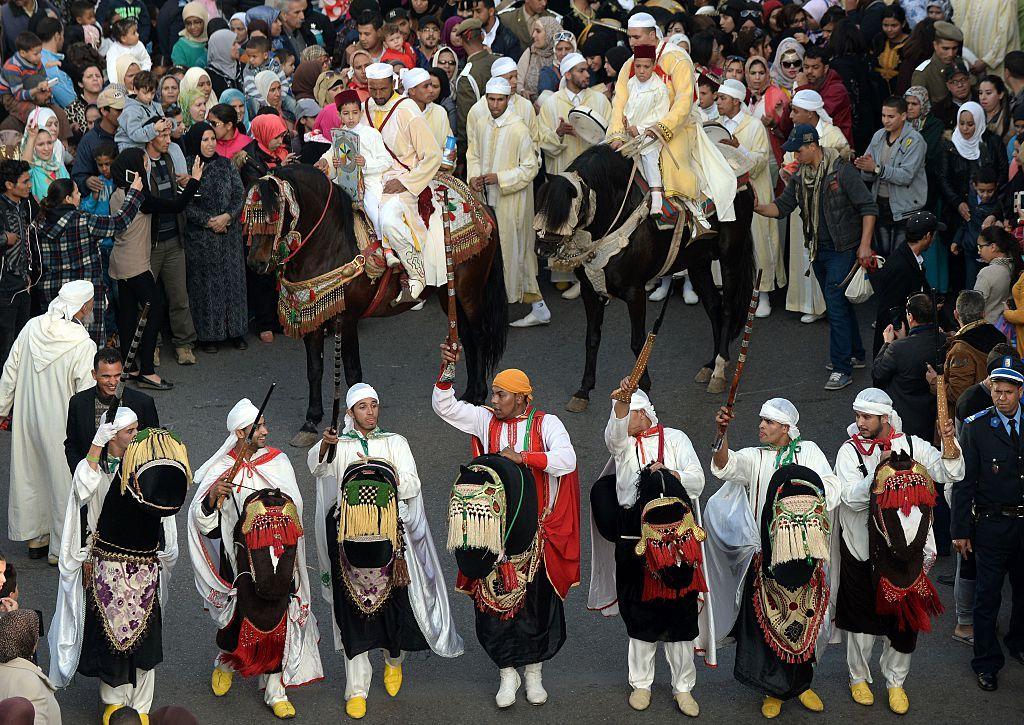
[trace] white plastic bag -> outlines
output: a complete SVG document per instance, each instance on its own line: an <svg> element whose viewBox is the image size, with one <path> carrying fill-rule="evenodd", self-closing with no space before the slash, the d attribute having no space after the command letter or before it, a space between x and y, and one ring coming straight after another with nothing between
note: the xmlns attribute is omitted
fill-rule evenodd
<svg viewBox="0 0 1024 725"><path fill-rule="evenodd" d="M858 265L852 272L852 278L844 293L851 303L856 304L860 304L867 301L873 295L873 289L866 270L864 267ZM884 264L884 258L876 255L874 258L876 264L876 268L881 268Z"/></svg>

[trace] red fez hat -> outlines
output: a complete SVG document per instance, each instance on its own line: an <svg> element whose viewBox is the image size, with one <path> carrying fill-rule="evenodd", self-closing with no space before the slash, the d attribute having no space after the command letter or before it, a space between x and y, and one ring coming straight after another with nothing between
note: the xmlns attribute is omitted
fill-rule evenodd
<svg viewBox="0 0 1024 725"><path fill-rule="evenodd" d="M634 59L647 59L656 60L656 46L652 45L638 45L634 47Z"/></svg>
<svg viewBox="0 0 1024 725"><path fill-rule="evenodd" d="M352 89L347 89L335 95L335 102L338 109L340 110L344 105L353 103L357 105L361 105L361 100L356 90Z"/></svg>

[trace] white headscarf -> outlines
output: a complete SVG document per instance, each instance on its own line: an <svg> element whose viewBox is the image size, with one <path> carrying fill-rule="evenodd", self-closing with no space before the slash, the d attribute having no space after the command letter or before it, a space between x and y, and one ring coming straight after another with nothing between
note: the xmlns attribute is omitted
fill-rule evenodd
<svg viewBox="0 0 1024 725"><path fill-rule="evenodd" d="M986 119L984 111L978 103L971 101L961 105L956 114L956 123L952 136L952 142L958 152L965 160L977 160L980 156L980 146L986 127ZM974 119L975 131L971 138L964 138L959 129L959 118L965 112L970 113Z"/></svg>
<svg viewBox="0 0 1024 725"><path fill-rule="evenodd" d="M116 431L120 431L138 422L138 416L132 409L125 407L117 407L113 423Z"/></svg>
<svg viewBox="0 0 1024 725"><path fill-rule="evenodd" d="M818 92L810 89L803 89L794 94L790 104L804 110L816 113L821 121L828 123L833 123L831 116L826 112L823 100Z"/></svg>
<svg viewBox="0 0 1024 725"><path fill-rule="evenodd" d="M254 80L260 100L265 103L268 99L268 94L274 83L279 83L280 79L277 73L271 70L263 70L256 74Z"/></svg>
<svg viewBox="0 0 1024 725"><path fill-rule="evenodd" d="M758 417L789 426L789 437L793 441L801 435L797 424L799 420L799 413L795 406L786 398L773 398L766 401L762 406Z"/></svg>
<svg viewBox="0 0 1024 725"><path fill-rule="evenodd" d="M379 403L379 396L373 387L364 383L357 383L349 388L346 394L346 411L350 410L356 404L365 399L371 399ZM345 425L343 433L347 433L354 430L354 419L346 412L345 419Z"/></svg>
<svg viewBox="0 0 1024 725"><path fill-rule="evenodd" d="M643 391L639 389L632 394L629 405L629 411L635 411L642 410L647 416L650 421L650 427L658 426L658 419L654 407L647 394Z"/></svg>
<svg viewBox="0 0 1024 725"><path fill-rule="evenodd" d="M49 303L47 315L59 317L70 321L94 295L94 287L91 281L84 280L76 280L62 284L58 295Z"/></svg>
<svg viewBox="0 0 1024 725"><path fill-rule="evenodd" d="M53 110L47 107L35 107L28 116L26 123L26 134L27 132L27 126L34 122L37 128L45 130L46 125L50 119L57 119L56 115ZM62 142L56 133L52 133L53 141L53 150L52 157L54 161L61 165L65 165L65 149ZM58 133L59 131L59 122L58 124Z"/></svg>
<svg viewBox="0 0 1024 725"><path fill-rule="evenodd" d="M184 75L179 85L181 95L185 94L188 90L197 90L199 80L205 76L210 81L210 76L204 68L195 66L189 68ZM218 102L217 94L212 89L212 80L211 82L211 89L209 98L207 100L208 107L210 107Z"/></svg>
<svg viewBox="0 0 1024 725"><path fill-rule="evenodd" d="M773 81L781 87L790 90L794 89L795 83L795 78L789 78L784 73L781 65L783 56L790 52L795 52L802 61L805 53L803 46L793 38L784 38L780 43L776 51L775 56L770 69L770 75Z"/></svg>
<svg viewBox="0 0 1024 725"><path fill-rule="evenodd" d="M853 411L870 415L887 416L890 425L896 433L902 433L902 422L900 417L893 407L893 402L890 396L879 388L870 387L861 391L857 396L853 404ZM848 433L852 436L857 433L857 427L855 423L848 427Z"/></svg>
<svg viewBox="0 0 1024 725"><path fill-rule="evenodd" d="M215 464L235 446L238 441L236 431L246 428L256 422L260 410L247 398L243 398L235 404L228 414L226 419L227 437L218 451L194 473L193 481L202 482L209 469Z"/></svg>

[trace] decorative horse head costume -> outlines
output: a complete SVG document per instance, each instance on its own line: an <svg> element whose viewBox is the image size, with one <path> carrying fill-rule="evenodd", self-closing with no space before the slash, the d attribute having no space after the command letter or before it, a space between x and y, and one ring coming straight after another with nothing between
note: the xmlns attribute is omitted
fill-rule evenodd
<svg viewBox="0 0 1024 725"><path fill-rule="evenodd" d="M932 562L926 561L925 546L932 524L936 493L934 483L925 468L906 453L894 452L888 459L880 464L876 470L870 496L869 538L872 575L876 588L876 609L879 614L895 616L900 630L931 631L931 618L944 612L937 593L926 572ZM904 523L916 507L921 515L915 531Z"/></svg>
<svg viewBox="0 0 1024 725"><path fill-rule="evenodd" d="M363 615L371 616L386 604L394 588L408 586L410 581L406 563L403 525L398 513L398 476L392 465L383 459L370 458L348 465L340 484L339 504L330 509L327 519L327 532L335 532L335 540L329 548L332 561L336 558L335 571L348 598ZM342 606L341 597L335 596L335 608Z"/></svg>
<svg viewBox="0 0 1024 725"><path fill-rule="evenodd" d="M278 489L261 489L246 497L233 533L237 569L235 583L238 594L235 616L229 625L218 631L217 644L223 651L221 658L244 677L275 672L281 668L287 627L287 611L293 588L299 541L304 534L301 518L294 501Z"/></svg>
<svg viewBox="0 0 1024 725"><path fill-rule="evenodd" d="M91 559L91 597L113 651L123 655L131 653L144 637L149 628L150 616L158 599L159 563L157 554L163 531L161 518L175 515L184 503L192 477L186 449L177 436L164 429L146 429L139 432L125 451L113 483L106 495L92 540Z"/></svg>
<svg viewBox="0 0 1024 725"><path fill-rule="evenodd" d="M762 551L754 557L754 611L766 642L780 658L789 663L800 663L812 660L818 635L828 608L829 590L824 567L829 558L830 525L824 497L824 487L818 474L803 465L787 465L779 468L771 479L761 518Z"/></svg>
<svg viewBox="0 0 1024 725"><path fill-rule="evenodd" d="M522 606L527 584L532 582L543 559L537 534L538 506L535 482L529 470L499 455L480 455L461 469L452 489L449 507L448 549L453 551L461 574L473 581L469 591L479 608L503 619L511 618Z"/></svg>

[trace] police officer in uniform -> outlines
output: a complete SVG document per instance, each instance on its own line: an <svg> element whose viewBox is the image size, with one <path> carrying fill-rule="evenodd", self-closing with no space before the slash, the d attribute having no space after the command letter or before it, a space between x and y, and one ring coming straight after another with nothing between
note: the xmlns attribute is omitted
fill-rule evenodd
<svg viewBox="0 0 1024 725"><path fill-rule="evenodd" d="M953 545L963 557L975 557L976 581L974 612L974 656L972 663L980 689L991 691L997 689L997 674L1004 664L1004 656L995 633L1004 578L1009 575L1014 602L1010 624L1004 641L1012 657L1024 664L1024 446L1022 442L1021 426L1024 420L1020 403L1024 386L1024 365L1014 357L1007 356L989 375L993 406L967 419L961 433L961 446L965 460L965 478L953 488L952 525Z"/></svg>
<svg viewBox="0 0 1024 725"><path fill-rule="evenodd" d="M936 104L948 96L948 90L942 71L949 64L953 62L960 53L963 41L963 32L953 24L945 21L939 21L934 24L935 36L933 43L933 56L916 67L912 77L912 85L924 86L928 90L931 103Z"/></svg>

